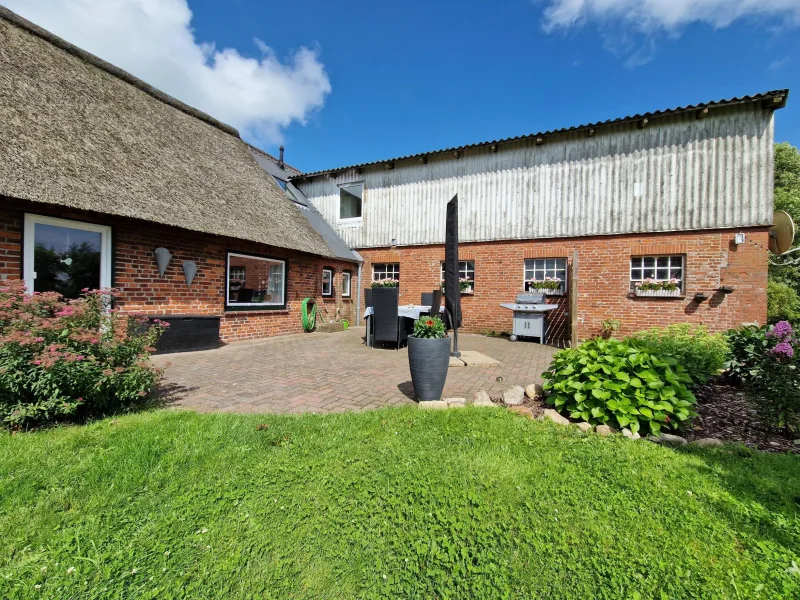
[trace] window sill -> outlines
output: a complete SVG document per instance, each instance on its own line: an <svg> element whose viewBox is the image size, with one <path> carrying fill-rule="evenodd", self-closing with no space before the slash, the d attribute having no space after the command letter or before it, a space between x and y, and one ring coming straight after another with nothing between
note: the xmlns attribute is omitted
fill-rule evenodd
<svg viewBox="0 0 800 600"><path fill-rule="evenodd" d="M290 311L283 307L282 306L281 308L269 309L262 308L244 309L246 308L232 310L227 308L223 313L223 316L247 316L270 315L288 315Z"/></svg>
<svg viewBox="0 0 800 600"><path fill-rule="evenodd" d="M630 292L628 295L629 298L639 300L682 300L686 298L685 294L681 293L677 295L642 295L635 292Z"/></svg>

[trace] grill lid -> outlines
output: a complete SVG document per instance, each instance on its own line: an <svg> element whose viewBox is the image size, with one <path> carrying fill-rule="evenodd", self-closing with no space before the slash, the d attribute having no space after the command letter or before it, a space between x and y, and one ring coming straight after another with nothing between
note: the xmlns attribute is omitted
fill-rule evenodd
<svg viewBox="0 0 800 600"><path fill-rule="evenodd" d="M521 293L516 296L516 304L545 304L545 294L541 293Z"/></svg>

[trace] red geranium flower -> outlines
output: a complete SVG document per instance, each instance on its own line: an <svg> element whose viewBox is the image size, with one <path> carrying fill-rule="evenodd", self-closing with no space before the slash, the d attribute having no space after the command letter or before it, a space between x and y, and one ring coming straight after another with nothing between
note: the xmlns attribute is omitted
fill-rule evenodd
<svg viewBox="0 0 800 600"><path fill-rule="evenodd" d="M426 321L426 325L430 327L434 325L434 322L430 319Z"/></svg>

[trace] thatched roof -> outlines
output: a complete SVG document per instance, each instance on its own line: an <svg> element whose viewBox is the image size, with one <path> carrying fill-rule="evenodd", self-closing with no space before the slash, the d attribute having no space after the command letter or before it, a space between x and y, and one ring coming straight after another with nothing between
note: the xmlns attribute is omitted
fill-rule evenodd
<svg viewBox="0 0 800 600"><path fill-rule="evenodd" d="M333 252L275 182L257 164L236 130L162 93L121 70L47 32L0 6L0 195L152 221L196 231L248 240L331 257Z"/></svg>

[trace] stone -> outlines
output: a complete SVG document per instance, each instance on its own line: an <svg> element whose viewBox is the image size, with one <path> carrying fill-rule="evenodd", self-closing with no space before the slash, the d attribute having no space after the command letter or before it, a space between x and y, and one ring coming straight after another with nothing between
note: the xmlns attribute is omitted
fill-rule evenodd
<svg viewBox="0 0 800 600"><path fill-rule="evenodd" d="M466 408L466 404L460 403L455 403L453 404L448 404L448 409L453 409Z"/></svg>
<svg viewBox="0 0 800 600"><path fill-rule="evenodd" d="M420 401L418 405L420 409L434 410L438 410L447 409L448 407L447 403L440 400L434 401Z"/></svg>
<svg viewBox="0 0 800 600"><path fill-rule="evenodd" d="M501 366L500 362L494 359L476 351L461 351L460 359L469 367L494 367Z"/></svg>
<svg viewBox="0 0 800 600"><path fill-rule="evenodd" d="M319 333L332 333L344 331L344 325L340 322L330 322L328 323L323 323L317 326L316 331Z"/></svg>
<svg viewBox="0 0 800 600"><path fill-rule="evenodd" d="M480 390L474 394L472 404L477 407L498 407L495 403L491 401L489 394L484 390Z"/></svg>
<svg viewBox="0 0 800 600"><path fill-rule="evenodd" d="M688 443L686 439L680 436L669 434L662 434L659 436L648 436L648 440L653 442L658 443L669 446L677 446L684 445Z"/></svg>
<svg viewBox="0 0 800 600"><path fill-rule="evenodd" d="M613 428L607 425L599 425L595 427L595 432L599 435L603 437L608 436L616 432Z"/></svg>
<svg viewBox="0 0 800 600"><path fill-rule="evenodd" d="M507 405L512 406L521 405L524 399L525 391L521 386L515 385L505 390L502 395L503 402Z"/></svg>
<svg viewBox="0 0 800 600"><path fill-rule="evenodd" d="M723 442L716 438L712 438L701 438L694 441L693 443L701 447L716 447L723 446Z"/></svg>
<svg viewBox="0 0 800 600"><path fill-rule="evenodd" d="M508 410L519 415L528 417L530 419L534 419L533 413L531 409L527 407L523 406L511 406Z"/></svg>
<svg viewBox="0 0 800 600"><path fill-rule="evenodd" d="M466 404L466 398L460 397L454 397L450 398L445 398L442 400L450 406L458 405L463 406Z"/></svg>
<svg viewBox="0 0 800 600"><path fill-rule="evenodd" d="M541 387L537 384L530 384L525 387L525 393L528 398L534 399L538 396L540 396L542 391Z"/></svg>
<svg viewBox="0 0 800 600"><path fill-rule="evenodd" d="M562 425L569 425L570 421L561 415L556 411L552 409L545 409L543 415L545 419L548 419L555 423Z"/></svg>
<svg viewBox="0 0 800 600"><path fill-rule="evenodd" d="M589 432L593 430L593 426L589 423L584 421L582 422L576 423L575 426L579 428L581 431L585 432Z"/></svg>
<svg viewBox="0 0 800 600"><path fill-rule="evenodd" d="M627 428L623 428L621 431L622 435L627 438L634 440L638 440L642 436L637 432L633 432Z"/></svg>

